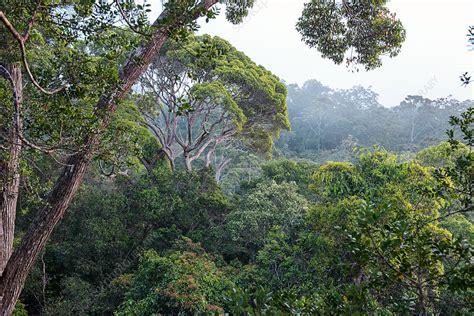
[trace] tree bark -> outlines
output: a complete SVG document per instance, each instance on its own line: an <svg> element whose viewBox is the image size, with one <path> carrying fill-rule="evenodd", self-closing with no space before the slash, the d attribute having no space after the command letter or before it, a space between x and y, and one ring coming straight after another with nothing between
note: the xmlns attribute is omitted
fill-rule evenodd
<svg viewBox="0 0 474 316"><path fill-rule="evenodd" d="M7 161L0 161L1 190L0 203L1 220L0 227L0 275L2 274L12 253L15 227L16 209L19 192L20 182L20 175L19 164L22 147L22 143L19 133L22 128L22 122L18 112L20 109L22 101L22 77L20 63L15 63L5 67L9 72L14 100L12 108L12 123L10 127L7 143L9 149L7 155Z"/></svg>
<svg viewBox="0 0 474 316"><path fill-rule="evenodd" d="M187 154L186 151L183 156L184 156L184 159L186 170L190 172L192 171L192 161L190 156L188 152Z"/></svg>
<svg viewBox="0 0 474 316"><path fill-rule="evenodd" d="M228 165L231 161L233 159L229 158L223 158L223 160L216 166L215 177L216 180L219 184L221 181L223 172Z"/></svg>
<svg viewBox="0 0 474 316"><path fill-rule="evenodd" d="M88 166L93 156L93 152L89 149L87 154L81 154L72 158L67 162L72 166L66 168L60 176L47 200L47 206L40 210L38 214L29 228L19 247L15 250L8 263L0 280L1 310L4 315L10 315L20 294L27 276L38 254L42 251L54 228L64 215L65 212L78 188ZM99 137L97 133L91 140L91 145L95 146L98 143Z"/></svg>
<svg viewBox="0 0 474 316"><path fill-rule="evenodd" d="M120 70L121 83L107 95L102 96L96 106L96 113L101 119L100 125L97 130L86 137L82 151L68 160L67 164L47 199L47 205L39 211L22 240L19 246L13 253L5 268L0 280L0 311L2 315L11 315L24 285L28 274L32 267L36 258L42 251L54 228L62 218L76 193L80 184L101 140L101 134L108 125L119 101L123 99L134 84L147 68L153 58L168 38L169 33L182 25L175 24L164 27L159 25L168 15L168 11L164 11L153 24L158 28L150 40L132 53L128 61ZM203 0L200 5L208 9L220 0ZM197 15L191 19L197 19Z"/></svg>
<svg viewBox="0 0 474 316"><path fill-rule="evenodd" d="M423 286L420 282L418 285L417 283L418 299L419 307L419 311L418 315L420 316L424 316L428 315L426 305L425 290L424 292Z"/></svg>

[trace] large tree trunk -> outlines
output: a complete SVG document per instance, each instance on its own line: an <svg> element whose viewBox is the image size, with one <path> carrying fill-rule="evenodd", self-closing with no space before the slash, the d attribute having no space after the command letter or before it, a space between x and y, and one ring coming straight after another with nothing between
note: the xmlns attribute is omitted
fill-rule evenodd
<svg viewBox="0 0 474 316"><path fill-rule="evenodd" d="M155 55L167 39L170 32L182 25L169 25L165 27L159 27L160 23L168 16L168 12L164 11L155 23L158 28L151 40L132 53L124 67L120 70L121 84L107 95L101 97L96 107L96 114L102 117L100 126L95 133L90 134L86 139L82 151L68 160L68 166L63 170L47 200L47 206L39 211L19 246L12 255L5 268L0 280L0 311L2 315L11 315L26 280L27 276L33 265L35 260L44 248L54 228L61 219L76 193L79 186L100 142L102 132L108 125L119 101L123 99L134 84L146 69ZM220 0L202 0L201 5L208 9Z"/></svg>
<svg viewBox="0 0 474 316"><path fill-rule="evenodd" d="M75 194L91 160L93 152L88 150L88 154L71 158L68 163L73 165L65 169L57 181L53 190L49 196L47 206L40 211L29 228L19 247L16 249L8 262L0 281L1 309L3 315L9 315L11 314L23 287L27 276L38 254L42 251L54 228L61 219ZM99 136L95 135L91 141L94 146L98 143Z"/></svg>
<svg viewBox="0 0 474 316"><path fill-rule="evenodd" d="M12 122L9 128L6 144L8 149L7 156L5 161L0 161L0 181L1 185L0 208L1 215L0 232L0 275L2 274L7 263L12 253L15 227L16 209L19 191L20 181L20 176L19 163L22 144L19 133L22 128L22 122L18 112L21 106L22 100L22 77L20 64L16 63L6 67L10 75L13 96L15 99L11 107L12 117Z"/></svg>

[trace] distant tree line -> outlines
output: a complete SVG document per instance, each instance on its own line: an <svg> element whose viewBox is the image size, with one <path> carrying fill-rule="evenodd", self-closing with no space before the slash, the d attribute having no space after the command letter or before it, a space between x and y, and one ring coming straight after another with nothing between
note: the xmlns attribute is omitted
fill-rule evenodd
<svg viewBox="0 0 474 316"><path fill-rule="evenodd" d="M325 86L315 79L305 82L302 86L294 85L288 85L288 110L293 129L289 132L282 132L280 140L276 142L277 153L287 157L299 157L321 162L327 160L343 160L348 158L347 149L354 146L365 147L376 145L401 153L406 152L413 153L447 139L445 131L448 127L449 116L458 115L474 104L473 100L460 101L450 97L433 100L417 95L409 95L395 107L389 108L379 103L377 94L369 88L357 86L347 90L335 90Z"/></svg>

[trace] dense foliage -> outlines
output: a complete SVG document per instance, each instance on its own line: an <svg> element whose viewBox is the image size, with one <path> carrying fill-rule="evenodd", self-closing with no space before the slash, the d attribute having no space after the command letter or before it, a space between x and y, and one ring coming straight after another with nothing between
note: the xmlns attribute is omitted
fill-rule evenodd
<svg viewBox="0 0 474 316"><path fill-rule="evenodd" d="M140 82L140 93L137 93L137 104L145 119L143 124L148 127L161 145L160 149L148 162L148 169L153 168L157 156L163 153L173 166L177 163L184 164L189 171L197 163L204 161L206 166L210 166L218 154L220 150L238 146L251 149L255 152L270 156L272 151L273 137L282 129L289 129L290 125L287 117L286 96L287 91L285 85L274 75L261 66L257 66L252 60L234 48L226 41L217 37L203 36L199 37L189 36L187 40L178 42L170 41L148 69ZM217 170L221 167L213 163Z"/></svg>
<svg viewBox="0 0 474 316"><path fill-rule="evenodd" d="M302 35L302 39L309 47L317 47L323 56L331 59L339 65L345 61L348 66L363 64L367 70L378 67L382 64L380 56L385 55L393 57L399 54L401 45L405 39L405 31L401 22L397 19L395 14L390 12L386 6L387 0L367 1L331 1L312 0L305 4L302 15L297 24L297 28Z"/></svg>
<svg viewBox="0 0 474 316"><path fill-rule="evenodd" d="M326 314L469 314L472 310L472 246L474 235L471 213L473 196L466 184L472 185L472 136L465 124L471 124L472 110L459 119L452 118L453 129L450 141L421 151L412 159L403 158L378 147L356 150L353 162L328 162L321 164L282 159L264 163L250 181L243 181L233 194L224 194L210 169L191 171L170 169L168 163L157 166L154 171L106 178L97 171L90 174L77 201L38 262L21 299L29 312L55 315L84 313L130 315L231 312L236 314L283 313Z"/></svg>
<svg viewBox="0 0 474 316"><path fill-rule="evenodd" d="M274 314L425 315L468 315L474 313L473 241L474 113L472 101L460 102L451 98L433 100L411 95L394 108L382 107L373 91L360 87L335 91L314 80L299 86L289 85L219 37L195 36L199 17L208 21L217 15L221 4L230 23L240 23L257 1L167 0L158 5L162 12L152 24L149 20L150 4L137 1L51 0L1 1L0 12L0 314L5 315L157 315L209 314L254 315ZM296 27L305 43L338 64L371 69L381 66L382 55L397 56L406 37L402 24L387 8L387 1L307 1ZM464 74L461 81L468 86L470 78Z"/></svg>

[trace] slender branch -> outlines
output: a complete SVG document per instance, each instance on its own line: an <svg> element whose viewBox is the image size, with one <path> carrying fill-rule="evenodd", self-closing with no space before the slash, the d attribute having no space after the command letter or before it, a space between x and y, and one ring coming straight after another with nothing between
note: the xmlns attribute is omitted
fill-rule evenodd
<svg viewBox="0 0 474 316"><path fill-rule="evenodd" d="M59 164L65 165L57 159L52 155L56 150L54 147L48 148L38 145L30 141L23 136L23 132L20 127L20 123L22 119L21 116L21 112L20 107L18 101L17 89L12 77L10 73L4 66L0 65L0 76L9 81L11 87L13 99L14 113L14 127L17 133L20 143L18 144L15 143L10 145L21 145L23 144L31 148L47 154L51 156L53 160ZM68 155L73 155L77 153L75 153Z"/></svg>
<svg viewBox="0 0 474 316"><path fill-rule="evenodd" d="M461 213L465 213L469 212L473 210L473 205L469 205L457 211L450 212L442 216L439 216L435 218L429 220L422 223L418 226L414 235L412 236L416 236L422 228L431 223L434 222L441 220L453 215Z"/></svg>
<svg viewBox="0 0 474 316"><path fill-rule="evenodd" d="M120 3L120 0L116 0L114 1L118 9L120 14L127 25L133 32L146 37L150 37L154 34L150 33L146 33L139 30L130 22L127 16Z"/></svg>
<svg viewBox="0 0 474 316"><path fill-rule="evenodd" d="M368 235L372 243L373 244L378 256L388 268L395 272L397 275L401 275L413 285L417 286L417 282L410 277L406 274L402 272L389 262L389 261L382 252L380 248L376 245L375 241L370 231L367 231L367 235Z"/></svg>
<svg viewBox="0 0 474 316"><path fill-rule="evenodd" d="M42 0L38 1L37 5L32 15L22 36L25 42L28 40L31 33L31 31L35 22L36 16L42 4Z"/></svg>
<svg viewBox="0 0 474 316"><path fill-rule="evenodd" d="M0 20L10 32L19 44L20 51L22 63L26 71L28 76L35 87L43 93L48 95L52 95L57 93L65 89L67 86L67 84L52 90L48 90L42 87L37 81L33 75L26 57L26 52L25 43L29 35L28 26L26 36L26 38L20 34L10 22L3 12L4 11L0 11ZM28 23L31 23L31 29L34 22L34 18Z"/></svg>

